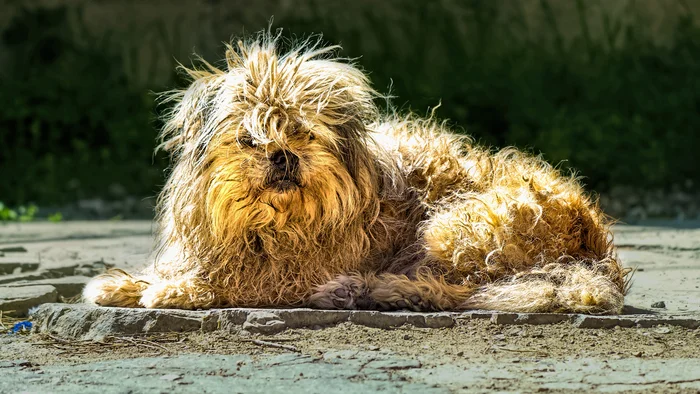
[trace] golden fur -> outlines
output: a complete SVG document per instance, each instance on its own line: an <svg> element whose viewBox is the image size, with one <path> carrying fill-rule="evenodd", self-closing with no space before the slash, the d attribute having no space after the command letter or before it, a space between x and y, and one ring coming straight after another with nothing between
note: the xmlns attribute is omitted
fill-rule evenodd
<svg viewBox="0 0 700 394"><path fill-rule="evenodd" d="M263 34L228 49L223 70L204 62L204 68L185 69L193 81L186 90L169 93L165 99L175 103L163 131L161 147L171 154L173 169L158 201L158 232L154 263L138 276L116 270L91 280L84 293L85 300L100 305L157 308L309 306L320 308L446 310L481 308L528 312L620 313L623 303L626 273L616 256L607 219L573 176L564 176L542 160L509 148L496 153L474 146L469 138L453 134L445 126L430 119L381 113L374 103L378 96L361 70L332 56L335 49L308 42L286 53L280 53L278 38Z"/></svg>

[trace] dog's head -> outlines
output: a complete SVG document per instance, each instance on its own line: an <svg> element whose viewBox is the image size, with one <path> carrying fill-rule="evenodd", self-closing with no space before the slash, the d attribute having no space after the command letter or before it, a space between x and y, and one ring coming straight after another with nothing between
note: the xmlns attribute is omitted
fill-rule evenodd
<svg viewBox="0 0 700 394"><path fill-rule="evenodd" d="M364 73L352 65L330 57L335 48L307 44L285 53L279 53L277 39L263 34L256 39L227 48L225 70L206 64L204 68L186 70L193 80L188 89L166 96L176 102L164 128L162 147L171 152L174 162L173 175L164 193L173 215L197 213L216 236L226 238L268 229L299 234L332 231L357 218L376 200L377 176L372 156L367 147L368 133L365 126L376 119L375 95Z"/></svg>

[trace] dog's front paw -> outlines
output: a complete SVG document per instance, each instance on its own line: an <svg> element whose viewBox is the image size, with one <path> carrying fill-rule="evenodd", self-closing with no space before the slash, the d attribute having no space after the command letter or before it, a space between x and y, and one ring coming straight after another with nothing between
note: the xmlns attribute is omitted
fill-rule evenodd
<svg viewBox="0 0 700 394"><path fill-rule="evenodd" d="M148 285L146 281L136 278L121 270L115 269L91 279L83 291L83 298L86 302L103 306L126 307L139 307L138 303L143 291Z"/></svg>
<svg viewBox="0 0 700 394"><path fill-rule="evenodd" d="M411 295L398 293L390 296L378 296L377 309L384 311L405 310L409 310L417 312L421 312L434 311L439 310L431 302L416 294Z"/></svg>
<svg viewBox="0 0 700 394"><path fill-rule="evenodd" d="M187 306L183 304L182 300L184 293L174 285L166 282L159 282L151 285L145 290L143 292L139 304L146 308L187 308Z"/></svg>
<svg viewBox="0 0 700 394"><path fill-rule="evenodd" d="M147 308L159 308L164 309L168 308L185 309L209 308L220 304L215 294L210 287L199 281L190 279L180 279L153 283L144 290L140 299L139 304Z"/></svg>
<svg viewBox="0 0 700 394"><path fill-rule="evenodd" d="M413 283L409 281L390 280L386 282L381 282L372 290L371 297L377 302L377 309L387 311L407 309L418 312L434 311L439 310L428 295Z"/></svg>
<svg viewBox="0 0 700 394"><path fill-rule="evenodd" d="M349 276L339 276L338 278L318 287L315 293L310 297L309 302L310 306L320 309L374 309L374 303L369 296L366 285L363 279L359 277Z"/></svg>

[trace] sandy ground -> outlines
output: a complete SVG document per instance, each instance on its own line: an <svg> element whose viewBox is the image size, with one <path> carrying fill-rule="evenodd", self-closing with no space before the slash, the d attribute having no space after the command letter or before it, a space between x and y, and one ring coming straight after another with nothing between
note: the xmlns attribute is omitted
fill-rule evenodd
<svg viewBox="0 0 700 394"><path fill-rule="evenodd" d="M0 391L25 388L32 392L54 391L59 392L126 392L131 389L141 392L190 392L196 389L205 392L326 392L328 385L350 392L363 392L382 389L391 392L435 391L442 392L505 390L520 392L580 390L670 392L697 392L700 388L700 331L674 327L598 330L576 329L567 324L544 326L498 326L485 321L470 321L450 329L419 329L411 327L384 330L345 324L320 330L296 329L270 336L231 334L166 334L146 337L110 338L102 342L71 342L45 336L30 336L1 339L0 373L13 370L12 377L0 374ZM248 381L259 381L254 386L240 385L240 391L231 389L241 380ZM364 369L363 364L384 363L388 368ZM227 376L230 382L214 380L208 383L212 376ZM288 364L291 359L296 366L291 377ZM296 380L304 383L278 386L283 382L291 383ZM281 356L286 361L280 365L273 365ZM247 365L247 370L240 371L241 364ZM233 360L219 356L237 356Z"/></svg>
<svg viewBox="0 0 700 394"><path fill-rule="evenodd" d="M3 335L0 340L0 392L320 392L480 392L593 391L700 392L700 331L674 327L596 329L577 329L567 323L545 326L500 326L485 320L470 320L448 329L422 329L404 326L390 331L346 324L320 330L296 329L265 337L244 333L172 334L143 337L112 337L100 342L71 342L43 335ZM700 230L619 226L614 230L624 264L638 268L627 304L648 310L653 302L664 301L667 307L656 312L696 316L700 310ZM151 241L149 222L96 222L0 226L0 247L21 245L40 258L43 266L54 267L73 262L103 259L121 268L131 269L145 264Z"/></svg>

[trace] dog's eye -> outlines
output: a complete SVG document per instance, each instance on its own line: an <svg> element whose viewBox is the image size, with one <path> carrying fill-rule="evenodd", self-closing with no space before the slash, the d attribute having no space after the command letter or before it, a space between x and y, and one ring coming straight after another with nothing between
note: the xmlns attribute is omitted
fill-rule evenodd
<svg viewBox="0 0 700 394"><path fill-rule="evenodd" d="M242 136L238 137L238 139L239 144L240 144L247 147L254 147L255 145L254 140L249 136Z"/></svg>
<svg viewBox="0 0 700 394"><path fill-rule="evenodd" d="M314 134L310 132L309 135L309 141L311 141L315 140L315 136Z"/></svg>

